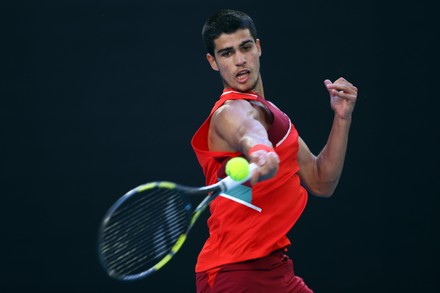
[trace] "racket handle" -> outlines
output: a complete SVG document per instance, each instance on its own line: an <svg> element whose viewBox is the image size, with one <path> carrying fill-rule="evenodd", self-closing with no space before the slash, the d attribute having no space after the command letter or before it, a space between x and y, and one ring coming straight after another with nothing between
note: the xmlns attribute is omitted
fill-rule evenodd
<svg viewBox="0 0 440 293"><path fill-rule="evenodd" d="M250 164L249 165L249 173L247 177L245 179L238 181L233 180L232 178L228 176L219 182L221 185L222 191L230 190L231 189L247 181L251 178L254 173L259 167L256 163L252 163Z"/></svg>

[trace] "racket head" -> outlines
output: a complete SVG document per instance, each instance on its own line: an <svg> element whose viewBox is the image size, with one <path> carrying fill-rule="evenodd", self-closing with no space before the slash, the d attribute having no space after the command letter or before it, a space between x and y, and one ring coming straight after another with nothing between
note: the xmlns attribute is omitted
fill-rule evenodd
<svg viewBox="0 0 440 293"><path fill-rule="evenodd" d="M192 207L188 197L189 191L175 183L163 181L144 184L128 192L112 205L105 215L99 230L98 243L98 250L100 262L108 275L114 278L125 281L143 278L158 270L167 263L180 248L184 242L191 225Z"/></svg>

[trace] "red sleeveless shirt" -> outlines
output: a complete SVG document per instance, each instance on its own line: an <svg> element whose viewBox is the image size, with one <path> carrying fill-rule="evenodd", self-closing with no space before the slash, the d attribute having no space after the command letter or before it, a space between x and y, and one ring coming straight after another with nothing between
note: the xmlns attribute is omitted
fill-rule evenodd
<svg viewBox="0 0 440 293"><path fill-rule="evenodd" d="M237 92L226 88L214 106L209 116L192 138L192 145L206 178L206 184L213 184L225 176L224 166L230 158L242 155L238 152L213 152L208 150L208 135L210 120L214 112L228 100L233 100L237 99L258 101L265 105L272 113L274 118L271 126L268 130L268 135L280 160L279 170L274 178L257 183L251 187L244 184L226 192L213 201L210 205L211 216L208 220L209 236L199 255L196 267L196 272L206 271L228 263L234 263L265 256L275 250L289 246L290 242L286 235L298 219L306 206L307 198L307 192L300 184L300 180L297 174L299 167L297 160L298 148L298 133L288 117L271 103L252 92L246 93Z"/></svg>

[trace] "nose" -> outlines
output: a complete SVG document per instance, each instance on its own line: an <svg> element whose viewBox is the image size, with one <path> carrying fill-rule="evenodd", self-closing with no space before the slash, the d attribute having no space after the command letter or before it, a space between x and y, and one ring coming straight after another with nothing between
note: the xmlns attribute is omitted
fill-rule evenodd
<svg viewBox="0 0 440 293"><path fill-rule="evenodd" d="M238 66L240 66L246 63L246 60L245 55L240 52L237 52L235 55L235 64Z"/></svg>

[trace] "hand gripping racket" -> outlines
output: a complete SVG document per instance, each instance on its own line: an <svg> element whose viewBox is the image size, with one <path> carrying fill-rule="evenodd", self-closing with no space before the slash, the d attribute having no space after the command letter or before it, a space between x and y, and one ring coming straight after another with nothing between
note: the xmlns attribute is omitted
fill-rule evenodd
<svg viewBox="0 0 440 293"><path fill-rule="evenodd" d="M143 278L159 270L179 251L186 239L189 232L201 214L206 208L220 193L231 189L248 180L257 168L257 164L249 164L249 177L241 181L234 181L229 176L215 184L203 187L189 187L166 181L157 181L141 185L129 191L113 204L105 215L99 230L98 243L98 250L100 262L108 275L114 278L125 281ZM207 195L199 205L193 210L189 200L191 195Z"/></svg>

